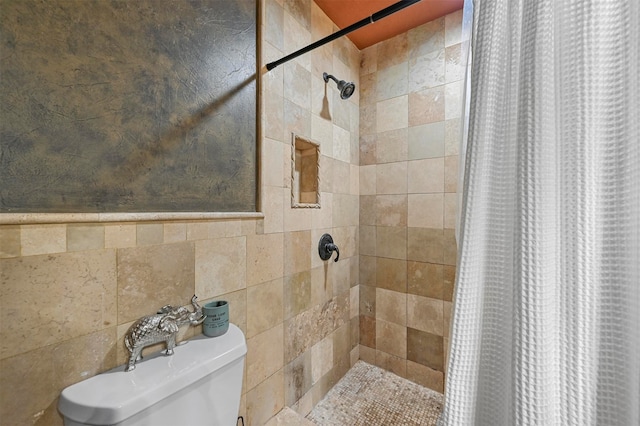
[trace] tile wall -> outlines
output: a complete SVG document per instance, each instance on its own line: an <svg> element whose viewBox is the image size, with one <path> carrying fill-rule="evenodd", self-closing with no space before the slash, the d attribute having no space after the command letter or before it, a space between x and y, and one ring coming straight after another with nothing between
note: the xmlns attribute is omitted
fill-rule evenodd
<svg viewBox="0 0 640 426"><path fill-rule="evenodd" d="M360 270L360 358L438 391L443 391L450 314L456 263L455 225L458 152L462 88L465 67L461 63L461 10L363 50L360 74Z"/></svg>
<svg viewBox="0 0 640 426"><path fill-rule="evenodd" d="M187 304L195 292L203 303L216 298L229 300L231 321L245 331L248 347L241 411L249 425L261 425L287 404L305 415L359 357L358 296L359 110L357 94L347 101L340 101L335 87L324 87L323 70L359 83L360 52L345 38L270 71L262 79L261 193L264 219L44 224L0 226L0 423L10 425L59 425L63 423L56 409L58 395L64 387L126 362L122 338L132 321L166 304ZM334 30L334 25L311 0L268 0L260 2L262 63L270 62ZM321 144L321 209L291 209L291 131ZM317 255L317 242L324 232L330 232L340 248L340 262L322 262ZM200 330L184 328L182 339Z"/></svg>

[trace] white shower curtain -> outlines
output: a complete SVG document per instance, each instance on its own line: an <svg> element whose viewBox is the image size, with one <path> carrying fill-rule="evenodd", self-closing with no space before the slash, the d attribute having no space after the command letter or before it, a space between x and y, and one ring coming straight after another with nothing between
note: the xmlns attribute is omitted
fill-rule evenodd
<svg viewBox="0 0 640 426"><path fill-rule="evenodd" d="M576 425L640 426L640 90L640 0L475 0L471 89L457 277L446 388L446 402L439 424L455 426Z"/></svg>

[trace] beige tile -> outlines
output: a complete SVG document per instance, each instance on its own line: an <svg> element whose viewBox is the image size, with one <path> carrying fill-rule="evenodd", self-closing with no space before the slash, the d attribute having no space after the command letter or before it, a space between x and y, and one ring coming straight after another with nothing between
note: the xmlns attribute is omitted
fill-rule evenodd
<svg viewBox="0 0 640 426"><path fill-rule="evenodd" d="M443 372L435 370L423 365L410 361L406 361L407 374L406 378L418 384L441 393L444 392L444 376Z"/></svg>
<svg viewBox="0 0 640 426"><path fill-rule="evenodd" d="M282 142L267 138L263 138L262 143L262 158L261 167L262 185L278 187L283 187L285 179L291 179L291 170L284 170L284 164L285 146ZM288 156L290 151L287 148L287 154Z"/></svg>
<svg viewBox="0 0 640 426"><path fill-rule="evenodd" d="M443 301L410 294L407 297L407 326L412 328L430 333L439 336L443 336L444 319L443 314Z"/></svg>
<svg viewBox="0 0 640 426"><path fill-rule="evenodd" d="M283 50L284 46L284 35L283 31L284 27L284 10L281 4L279 4L274 0L267 0L264 5L265 9L265 23L263 26L263 34L264 40L270 43L278 49Z"/></svg>
<svg viewBox="0 0 640 426"><path fill-rule="evenodd" d="M443 228L444 206L444 194L439 194L409 194L408 199L408 227L437 228Z"/></svg>
<svg viewBox="0 0 640 426"><path fill-rule="evenodd" d="M406 377L407 372L406 367L406 359L395 356L379 350L376 350L375 357L375 365L400 377Z"/></svg>
<svg viewBox="0 0 640 426"><path fill-rule="evenodd" d="M55 387L54 367L50 347L42 347L19 356L15 356L0 360L0 380L3 384L0 388L0 414L3 424L12 425L21 425L34 424L34 421L43 416L43 408L52 405L61 390Z"/></svg>
<svg viewBox="0 0 640 426"><path fill-rule="evenodd" d="M288 83L284 85L284 98L294 103L303 108L310 110L311 108L311 89L312 81L310 71L293 61L292 61L282 65L284 74L284 81Z"/></svg>
<svg viewBox="0 0 640 426"><path fill-rule="evenodd" d="M444 192L456 193L457 190L458 176L458 167L459 159L457 155L450 156L444 157Z"/></svg>
<svg viewBox="0 0 640 426"><path fill-rule="evenodd" d="M285 321L285 362L290 362L309 349L317 342L331 333L332 331L349 322L349 295L347 291L345 294L335 297L328 302L322 305L317 305L306 311L290 319Z"/></svg>
<svg viewBox="0 0 640 426"><path fill-rule="evenodd" d="M195 222L187 222L187 229L186 234L188 242L189 241L203 240L208 238L212 238L209 234L209 228L212 223L217 223L219 224L223 222L214 222L199 221ZM220 236L216 236L215 239Z"/></svg>
<svg viewBox="0 0 640 426"><path fill-rule="evenodd" d="M375 224L379 226L406 226L407 222L408 203L408 199L407 195L379 195L375 197L375 203L371 212L365 213L365 215L375 215ZM362 207L365 208L369 206L367 205Z"/></svg>
<svg viewBox="0 0 640 426"><path fill-rule="evenodd" d="M312 359L311 352L310 349L289 363L285 365L284 369L285 383L285 404L288 406L292 406L304 395L311 389L312 383Z"/></svg>
<svg viewBox="0 0 640 426"><path fill-rule="evenodd" d="M21 248L20 226L16 225L10 225L8 226L0 226L0 258L7 258L16 257L20 256Z"/></svg>
<svg viewBox="0 0 640 426"><path fill-rule="evenodd" d="M332 336L328 336L320 341L311 348L311 356L312 360L311 364L312 378L312 384L316 383L333 368L333 340Z"/></svg>
<svg viewBox="0 0 640 426"><path fill-rule="evenodd" d="M361 284L359 287L359 314L363 316L376 317L376 288L371 286Z"/></svg>
<svg viewBox="0 0 640 426"><path fill-rule="evenodd" d="M449 156L454 155L458 155L460 147L461 127L461 118L453 118L445 121L445 129L444 138L445 142L444 155Z"/></svg>
<svg viewBox="0 0 640 426"><path fill-rule="evenodd" d="M94 250L81 253L56 254L5 259L0 259L0 358L10 357L25 352L104 329L117 324L116 289L116 256L114 250Z"/></svg>
<svg viewBox="0 0 640 426"><path fill-rule="evenodd" d="M187 223L164 223L164 227L163 234L164 238L163 242L166 244L171 243L186 241Z"/></svg>
<svg viewBox="0 0 640 426"><path fill-rule="evenodd" d="M376 99L377 93L377 73L368 73L370 74L361 75L360 80L359 90L360 98L360 105L369 105L373 104L378 100Z"/></svg>
<svg viewBox="0 0 640 426"><path fill-rule="evenodd" d="M359 170L359 166L353 164L349 164L350 172L350 176L349 180L350 184L349 194L354 195L360 195L359 175L360 177Z"/></svg>
<svg viewBox="0 0 640 426"><path fill-rule="evenodd" d="M375 268L376 276L376 287L383 288L399 292L406 292L406 261L404 260L383 258L376 258L376 264Z"/></svg>
<svg viewBox="0 0 640 426"><path fill-rule="evenodd" d="M372 365L375 365L375 362L376 350L370 347L364 346L365 345L361 345L359 346L360 358L361 360Z"/></svg>
<svg viewBox="0 0 640 426"><path fill-rule="evenodd" d="M359 171L360 175L359 179L360 185L360 195L375 195L377 191L376 188L376 165L366 165L359 167Z"/></svg>
<svg viewBox="0 0 640 426"><path fill-rule="evenodd" d="M21 236L22 256L28 256L55 253L61 253L66 251L66 225L30 225L21 227Z"/></svg>
<svg viewBox="0 0 640 426"><path fill-rule="evenodd" d="M362 315L359 318L359 328L360 344L370 348L376 348L376 318ZM375 355L374 358L375 361Z"/></svg>
<svg viewBox="0 0 640 426"><path fill-rule="evenodd" d="M284 131L283 140L287 141L292 132L304 138L310 138L311 130L311 114L309 109L305 109L286 99L283 102L284 108L283 112L284 122Z"/></svg>
<svg viewBox="0 0 640 426"><path fill-rule="evenodd" d="M217 221L205 222L201 223L202 227L195 227L196 223L189 223L187 227L187 239L189 240L226 238L231 237L236 237L246 235L243 231L245 221L241 220L219 220ZM251 233L255 233L255 228Z"/></svg>
<svg viewBox="0 0 640 426"><path fill-rule="evenodd" d="M443 302L443 324L444 322L443 335L447 339L450 335L451 318L452 310L452 302L448 302L447 301Z"/></svg>
<svg viewBox="0 0 640 426"><path fill-rule="evenodd" d="M400 325L407 325L407 294L380 288L376 288L376 319L380 319L389 322Z"/></svg>
<svg viewBox="0 0 640 426"><path fill-rule="evenodd" d="M406 328L407 354L407 360L412 361L439 371L443 371L444 362L443 343L443 337L434 335L423 331L411 328Z"/></svg>
<svg viewBox="0 0 640 426"><path fill-rule="evenodd" d="M375 287L376 285L376 264L377 258L372 256L361 255L359 256L360 262L359 267L360 285L363 285Z"/></svg>
<svg viewBox="0 0 640 426"><path fill-rule="evenodd" d="M437 50L424 55L412 57L409 62L409 73L408 92L415 92L445 84L445 50Z"/></svg>
<svg viewBox="0 0 640 426"><path fill-rule="evenodd" d="M253 337L247 339L247 354L246 359L247 373L247 389L251 390L284 366L283 349L283 326L281 322L280 324Z"/></svg>
<svg viewBox="0 0 640 426"><path fill-rule="evenodd" d="M379 72L388 67L407 61L408 57L408 42L407 33L403 33L379 43L376 45L377 49L377 71Z"/></svg>
<svg viewBox="0 0 640 426"><path fill-rule="evenodd" d="M164 240L164 229L163 224L159 223L151 223L149 224L137 224L136 231L136 236L137 246L144 246L162 244Z"/></svg>
<svg viewBox="0 0 640 426"><path fill-rule="evenodd" d="M332 275L328 270L328 265L323 264L322 266L311 269L311 306L315 306L321 304L323 305L333 298L333 292ZM304 272L300 274L304 277ZM285 296L289 296L288 295L285 291Z"/></svg>
<svg viewBox="0 0 640 426"><path fill-rule="evenodd" d="M461 8L460 10L454 12L449 14L444 17L445 25L445 45L450 46L461 42L462 20L463 12Z"/></svg>
<svg viewBox="0 0 640 426"><path fill-rule="evenodd" d="M376 142L376 155L377 163L385 163L406 161L408 157L408 132L406 128L403 128L378 134Z"/></svg>
<svg viewBox="0 0 640 426"><path fill-rule="evenodd" d="M288 52L293 52L304 47L312 42L311 37L310 28L306 28L293 16L289 13L285 13L284 18L284 46L283 51ZM302 55L294 60L305 68L309 70L311 69L310 59L309 55Z"/></svg>
<svg viewBox="0 0 640 426"><path fill-rule="evenodd" d="M444 229L455 229L456 225L456 213L457 209L458 197L456 193L445 193L444 196Z"/></svg>
<svg viewBox="0 0 640 426"><path fill-rule="evenodd" d="M283 4L284 6L284 10L292 15L293 18L303 27L308 30L311 30L311 21L312 23L311 14L311 2L307 1L289 0L284 0Z"/></svg>
<svg viewBox="0 0 640 426"><path fill-rule="evenodd" d="M54 368L53 373L56 389L62 389L117 366L116 354L116 325L109 328L65 341L50 348Z"/></svg>
<svg viewBox="0 0 640 426"><path fill-rule="evenodd" d="M282 232L284 224L284 207L289 208L290 204L290 196L285 199L282 187L261 186L262 198L262 210L264 214L264 233L267 234Z"/></svg>
<svg viewBox="0 0 640 426"><path fill-rule="evenodd" d="M374 256L376 255L376 226L360 226L360 240L359 245L360 249L359 253L363 255Z"/></svg>
<svg viewBox="0 0 640 426"><path fill-rule="evenodd" d="M462 113L463 104L462 100L463 90L463 86L462 81L457 81L444 85L445 105L444 111L446 120L457 118L461 117Z"/></svg>
<svg viewBox="0 0 640 426"><path fill-rule="evenodd" d="M310 247L311 247L311 231L298 231L296 232L288 232L284 234L284 271L285 275L289 275L311 269Z"/></svg>
<svg viewBox="0 0 640 426"><path fill-rule="evenodd" d="M444 49L445 45L444 41L445 35L445 22L444 18L440 18L419 26L408 31L408 46L411 57L421 56L427 53Z"/></svg>
<svg viewBox="0 0 640 426"><path fill-rule="evenodd" d="M407 355L407 330L406 326L399 325L378 319L376 321L376 349L382 351L400 358L406 359Z"/></svg>
<svg viewBox="0 0 640 426"><path fill-rule="evenodd" d="M350 288L350 304L349 302L350 309L350 313L349 317L352 318L357 317L359 314L359 296L360 292L359 285L358 287L357 285Z"/></svg>
<svg viewBox="0 0 640 426"><path fill-rule="evenodd" d="M374 73L377 71L377 45L375 45L370 47L366 48L361 51L361 57L360 70L362 76L367 74Z"/></svg>
<svg viewBox="0 0 640 426"><path fill-rule="evenodd" d="M284 307L284 319L289 319L308 309L312 306L312 275L310 270L306 270L292 275L286 276L284 280L284 303L281 307Z"/></svg>
<svg viewBox="0 0 640 426"><path fill-rule="evenodd" d="M295 231L309 230L312 228L313 212L316 209L302 208L291 208L289 203L285 201L283 219L284 231L288 232ZM290 197L290 189L284 188L285 197ZM335 203L333 203L332 208L334 207Z"/></svg>
<svg viewBox="0 0 640 426"><path fill-rule="evenodd" d="M408 161L408 193L440 193L444 192L445 164L444 157L410 161Z"/></svg>
<svg viewBox="0 0 640 426"><path fill-rule="evenodd" d="M263 106L263 126L264 136L275 140L282 141L289 140L284 138L284 108L283 104L284 100L283 96L277 94L269 93L269 95L262 98Z"/></svg>
<svg viewBox="0 0 640 426"><path fill-rule="evenodd" d="M254 388L248 391L246 395L247 415L247 426L261 426L267 423L268 420L281 410L284 406L284 374L282 368Z"/></svg>
<svg viewBox="0 0 640 426"><path fill-rule="evenodd" d="M246 338L251 338L271 328L276 324L282 323L283 319L283 280L281 278L268 282L247 288L247 306L251 307L246 311L247 329Z"/></svg>
<svg viewBox="0 0 640 426"><path fill-rule="evenodd" d="M426 228L408 228L407 233L408 237L407 248L407 259L417 261L442 264L444 259L444 233L442 229Z"/></svg>
<svg viewBox="0 0 640 426"><path fill-rule="evenodd" d="M103 225L99 225L89 224L85 225L81 224L77 225L71 224L67 226L67 251L71 252L72 251L95 250L104 248L104 243L105 237Z"/></svg>
<svg viewBox="0 0 640 426"><path fill-rule="evenodd" d="M411 127L408 128L408 160L414 160L429 158L442 157L445 152L445 122L438 122Z"/></svg>
<svg viewBox="0 0 640 426"><path fill-rule="evenodd" d="M388 131L407 127L408 123L410 122L409 113L411 106L410 98L414 94L408 95L410 96L405 95L382 101L376 102L375 128L377 133L380 133ZM367 119L361 114L360 119L362 124L362 121ZM415 104L416 108L422 105L420 104ZM416 123L420 124L424 123Z"/></svg>
<svg viewBox="0 0 640 426"><path fill-rule="evenodd" d="M461 56L462 52L461 44L456 44L445 48L445 79L446 83L462 80L465 76L466 64L462 62Z"/></svg>
<svg viewBox="0 0 640 426"><path fill-rule="evenodd" d="M403 226L378 226L376 229L376 255L381 257L406 260L407 255L407 228Z"/></svg>
<svg viewBox="0 0 640 426"><path fill-rule="evenodd" d="M443 263L446 265L451 265L455 266L457 261L457 245L455 237L455 229L444 229L443 234Z"/></svg>
<svg viewBox="0 0 640 426"><path fill-rule="evenodd" d="M118 289L118 323L133 321L145 315L152 314L159 308L167 304L182 305L189 303L194 293L195 283L195 252L194 243L190 242L144 247L118 249L117 259Z"/></svg>
<svg viewBox="0 0 640 426"><path fill-rule="evenodd" d="M352 226L357 226L359 218L358 203L359 205L359 197L354 195L344 194L334 194L333 201L333 227Z"/></svg>
<svg viewBox="0 0 640 426"><path fill-rule="evenodd" d="M196 294L200 297L206 299L241 289L246 287L246 237L237 237L233 238L223 238L212 240L201 240L195 242L195 284Z"/></svg>
<svg viewBox="0 0 640 426"><path fill-rule="evenodd" d="M445 120L445 90L446 86L435 87L408 94L408 105L409 113L407 122L409 126L416 126ZM451 99L453 100L454 93L451 87Z"/></svg>
<svg viewBox="0 0 640 426"><path fill-rule="evenodd" d="M247 256L246 260L247 264L247 270L246 277L248 286L257 284L275 279L279 277L283 276L284 265L283 261L284 257L284 239L282 233L247 236Z"/></svg>
<svg viewBox="0 0 640 426"><path fill-rule="evenodd" d="M333 32L333 28L334 24L328 17L324 12L315 2L311 2L311 32L313 40L317 40L322 38Z"/></svg>
<svg viewBox="0 0 640 426"><path fill-rule="evenodd" d="M113 248L136 247L136 224L117 224L111 225L109 224L104 226L104 244L105 248Z"/></svg>
<svg viewBox="0 0 640 426"><path fill-rule="evenodd" d="M408 293L429 298L444 300L444 286L443 265L421 262L409 261L407 267Z"/></svg>
<svg viewBox="0 0 640 426"><path fill-rule="evenodd" d="M264 92L263 92L266 96L275 95L282 97L284 92L284 73L282 67L276 67L276 68L262 74L262 85ZM269 42L265 41L263 44L263 59L264 63L274 62L284 56L284 53Z"/></svg>
<svg viewBox="0 0 640 426"><path fill-rule="evenodd" d="M376 100L381 101L393 98L407 94L408 82L408 63L405 61L396 65L390 66L381 70L376 73Z"/></svg>
<svg viewBox="0 0 640 426"><path fill-rule="evenodd" d="M383 196L367 195L361 195L359 202L359 225L361 226L376 225L376 203L378 198ZM386 197L395 197L393 196L385 196Z"/></svg>
<svg viewBox="0 0 640 426"><path fill-rule="evenodd" d="M248 313L247 306L247 289L237 291L221 295L216 298L216 300L224 300L228 302L229 308L229 318L230 322L238 326L246 336L247 334L247 317ZM205 301L202 303L207 303L212 300Z"/></svg>
<svg viewBox="0 0 640 426"><path fill-rule="evenodd" d="M407 190L407 162L399 162L383 164L378 164L376 167L376 188L377 194L406 194Z"/></svg>
<svg viewBox="0 0 640 426"><path fill-rule="evenodd" d="M443 265L443 300L448 301L452 301L453 299L454 286L455 282L456 268L455 266Z"/></svg>
<svg viewBox="0 0 640 426"><path fill-rule="evenodd" d="M376 104L366 105L361 105L359 109L360 123L360 127L359 131L361 137L367 135L371 135L377 133L377 102ZM361 164L374 164L375 160L375 155L372 162L363 162L362 149L361 152ZM363 142L361 139L361 144Z"/></svg>

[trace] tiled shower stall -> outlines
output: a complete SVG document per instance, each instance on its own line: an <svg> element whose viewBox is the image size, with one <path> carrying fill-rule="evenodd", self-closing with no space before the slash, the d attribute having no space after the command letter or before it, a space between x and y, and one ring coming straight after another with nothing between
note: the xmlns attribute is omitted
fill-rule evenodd
<svg viewBox="0 0 640 426"><path fill-rule="evenodd" d="M62 424L55 405L62 388L124 363L127 356L121 338L134 320L168 303L187 303L195 292L201 300L228 299L231 320L245 332L248 347L241 411L250 425L261 425L286 405L305 415L359 358L438 391L443 391L447 341L456 259L454 232L461 86L460 41L461 12L456 12L361 51L343 37L260 76L260 192L262 217L229 215L215 220L167 220L78 223L71 214L61 222L0 225L0 414L3 424ZM338 29L312 0L266 0L260 2L259 34L262 64L272 61ZM291 208L291 132L320 144L320 209ZM334 86L326 89L330 115L323 108L326 87L321 74L325 71L355 82L358 90L349 100L341 100ZM317 240L328 231L340 248L340 262L323 262L317 255ZM182 338L190 337L197 330L185 329Z"/></svg>

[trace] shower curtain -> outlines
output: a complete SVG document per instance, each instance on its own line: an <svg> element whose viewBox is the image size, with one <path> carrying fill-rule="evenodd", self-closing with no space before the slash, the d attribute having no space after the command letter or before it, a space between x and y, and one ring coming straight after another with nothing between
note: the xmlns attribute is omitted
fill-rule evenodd
<svg viewBox="0 0 640 426"><path fill-rule="evenodd" d="M461 213L458 265L444 408L439 425L545 425L603 425L640 426L640 126L640 57L640 1L632 0L478 0L474 1L470 106Z"/></svg>

